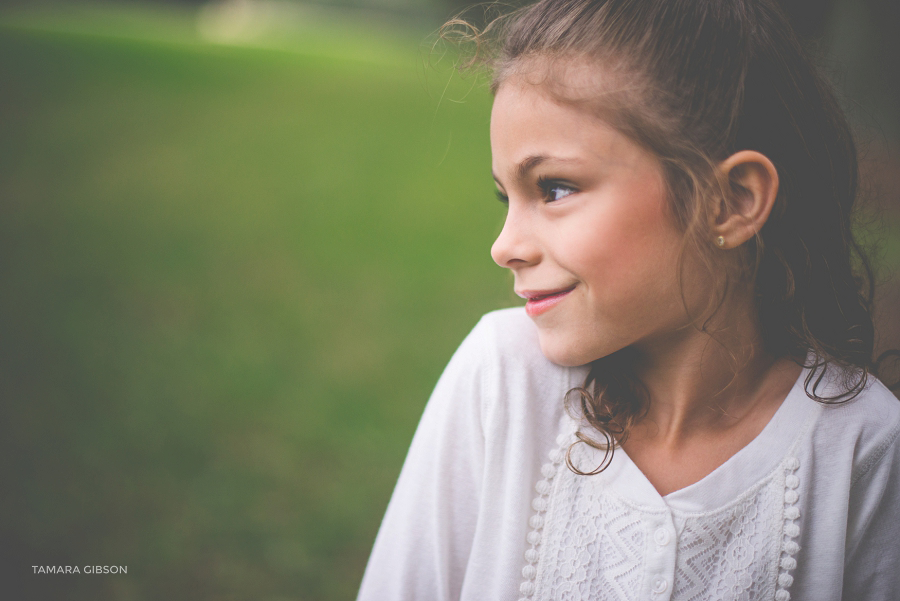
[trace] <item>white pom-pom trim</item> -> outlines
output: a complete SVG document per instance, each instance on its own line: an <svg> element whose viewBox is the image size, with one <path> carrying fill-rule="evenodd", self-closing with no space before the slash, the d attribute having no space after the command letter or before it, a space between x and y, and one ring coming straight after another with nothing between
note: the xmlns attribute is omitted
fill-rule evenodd
<svg viewBox="0 0 900 601"><path fill-rule="evenodd" d="M543 514L549 506L548 496L552 490L552 481L556 475L560 465L565 458L565 454L561 448L555 448L548 453L550 463L545 463L541 468L542 479L535 484L535 489L537 496L533 499L532 504L535 514L530 517L528 524L532 529L526 536L526 540L532 546L525 551L526 565L521 569L524 580L520 585L520 593L525 596L518 601L530 601L534 591L534 585L532 581L536 578L537 570L535 565L540 561L540 552L537 547L541 544L542 538L541 529L544 525L545 521ZM565 445L570 437L566 435L560 435L557 440L558 445Z"/></svg>
<svg viewBox="0 0 900 601"><path fill-rule="evenodd" d="M786 540L784 544L782 556L780 563L781 571L777 580L779 588L775 596L775 601L790 601L790 594L787 589L793 584L794 578L789 572L797 568L797 561L793 556L799 552L800 547L798 543L792 539L797 538L800 533L800 526L795 522L800 516L800 509L794 505L799 499L798 489L800 485L800 478L794 473L800 466L799 460L795 457L789 457L784 461L785 472L784 515L785 521L783 530Z"/></svg>
<svg viewBox="0 0 900 601"><path fill-rule="evenodd" d="M797 562L795 558L789 556L783 558L780 563L781 567L787 570L794 570L797 566Z"/></svg>

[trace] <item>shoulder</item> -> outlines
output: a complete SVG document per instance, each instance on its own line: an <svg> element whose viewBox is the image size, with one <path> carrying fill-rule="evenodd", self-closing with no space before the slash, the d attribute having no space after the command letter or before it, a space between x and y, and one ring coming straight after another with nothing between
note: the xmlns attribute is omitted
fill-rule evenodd
<svg viewBox="0 0 900 601"><path fill-rule="evenodd" d="M884 579L868 570L866 558L874 552L879 561L897 562L883 549L895 547L900 506L897 501L900 490L900 401L873 375L864 389L855 399L841 405L823 407L821 417L828 436L820 440L814 461L828 468L820 474L819 501L828 507L823 512L833 517L840 507L846 507L845 565L849 567L845 577L845 592L860 587L865 591L874 580ZM875 598L868 594L858 594L851 598ZM829 460L836 456L845 458L837 461Z"/></svg>
<svg viewBox="0 0 900 601"><path fill-rule="evenodd" d="M564 367L551 363L541 351L536 327L522 307L493 311L483 316L462 344L447 369L465 378L477 378L485 404L483 410L488 413L498 411L505 415L511 411L515 413L540 412L549 406L562 406L562 400L567 390L581 385L587 372L587 367Z"/></svg>
<svg viewBox="0 0 900 601"><path fill-rule="evenodd" d="M552 363L543 354L541 350L536 326L521 307L492 311L484 315L467 338L463 345L479 352L482 358L498 370L504 373L526 372L533 375L568 377L573 374L581 374L586 368L567 368Z"/></svg>
<svg viewBox="0 0 900 601"><path fill-rule="evenodd" d="M516 354L523 351L529 354L540 353L537 330L534 324L526 314L523 308L517 307L497 310L487 313L478 322L469 337L475 339L485 348L496 354Z"/></svg>
<svg viewBox="0 0 900 601"><path fill-rule="evenodd" d="M551 364L541 354L536 328L522 308L510 308L489 312L482 317L460 345L450 362L449 369L461 369L471 374L477 372L483 375L497 371L513 369L527 369Z"/></svg>
<svg viewBox="0 0 900 601"><path fill-rule="evenodd" d="M522 368L539 365L547 362L541 353L536 328L521 307L493 311L484 315L465 339L456 352L450 364L463 362L472 367L476 364L483 370L498 370Z"/></svg>
<svg viewBox="0 0 900 601"><path fill-rule="evenodd" d="M822 447L844 448L852 451L852 467L851 486L881 462L896 463L900 468L900 401L875 377L870 375L864 389L853 399L844 403L823 406L817 429ZM831 385L838 381L842 373L831 376Z"/></svg>
<svg viewBox="0 0 900 601"><path fill-rule="evenodd" d="M851 485L871 471L879 464L886 463L892 465L892 471L900 468L900 401L874 375L866 389L852 402L859 406L856 410L860 415L860 425L857 443L858 450L853 479Z"/></svg>

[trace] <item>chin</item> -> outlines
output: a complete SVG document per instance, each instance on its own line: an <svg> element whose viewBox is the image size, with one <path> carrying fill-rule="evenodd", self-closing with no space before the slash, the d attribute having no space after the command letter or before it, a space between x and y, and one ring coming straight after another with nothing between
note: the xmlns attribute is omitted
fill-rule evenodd
<svg viewBox="0 0 900 601"><path fill-rule="evenodd" d="M579 348L579 344L573 344L571 340L565 340L552 336L543 333L539 333L539 340L542 353L548 360L555 364L566 367L575 367L587 364L603 356L584 348Z"/></svg>

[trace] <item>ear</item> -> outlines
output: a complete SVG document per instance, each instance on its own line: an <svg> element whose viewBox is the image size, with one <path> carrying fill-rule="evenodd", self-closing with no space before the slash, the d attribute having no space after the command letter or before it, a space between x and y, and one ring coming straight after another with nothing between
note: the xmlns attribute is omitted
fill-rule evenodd
<svg viewBox="0 0 900 601"><path fill-rule="evenodd" d="M712 219L711 225L713 241L722 248L736 248L754 236L763 227L771 212L777 196L779 185L778 173L772 162L764 155L756 151L744 150L732 155L720 163L718 167L720 175L727 184L729 197L720 201L718 209Z"/></svg>

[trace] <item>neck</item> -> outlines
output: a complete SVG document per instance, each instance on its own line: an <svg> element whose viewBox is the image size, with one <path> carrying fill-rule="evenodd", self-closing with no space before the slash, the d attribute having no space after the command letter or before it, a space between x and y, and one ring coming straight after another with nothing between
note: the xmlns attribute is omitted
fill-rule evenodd
<svg viewBox="0 0 900 601"><path fill-rule="evenodd" d="M728 430L741 422L759 414L774 414L799 374L799 367L787 359L777 360L763 350L762 338L756 321L745 317L756 313L749 307L732 305L732 311L723 311L713 335L690 328L674 334L667 340L660 340L641 346L636 366L637 375L646 387L650 400L647 413L635 426L635 435L652 438L659 444L675 448L688 439ZM725 323L734 324L727 328L720 326ZM744 319L734 319L736 315L742 315Z"/></svg>

